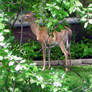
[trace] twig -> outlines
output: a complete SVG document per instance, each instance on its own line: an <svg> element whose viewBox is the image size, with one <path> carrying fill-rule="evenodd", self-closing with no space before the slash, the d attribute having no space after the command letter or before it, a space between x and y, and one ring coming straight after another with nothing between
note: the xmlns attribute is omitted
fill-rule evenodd
<svg viewBox="0 0 92 92"><path fill-rule="evenodd" d="M29 85L31 92L33 92L32 89L31 85L30 78L28 79Z"/></svg>
<svg viewBox="0 0 92 92"><path fill-rule="evenodd" d="M20 50L21 48L23 37L23 23L22 22L23 22L21 18L21 30L20 42ZM21 8L21 16L22 14L22 6Z"/></svg>
<svg viewBox="0 0 92 92"><path fill-rule="evenodd" d="M15 19L11 25L13 28L21 12L22 7L23 9L22 4L23 0L20 0L20 5L21 3L19 10L18 11Z"/></svg>
<svg viewBox="0 0 92 92"><path fill-rule="evenodd" d="M14 82L12 78L13 86L13 92L14 92L15 88L15 80Z"/></svg>
<svg viewBox="0 0 92 92"><path fill-rule="evenodd" d="M5 80L6 87L5 85L5 87L8 92L9 92L9 90L7 86L8 76L9 72L9 69L7 67L7 73L8 71L7 77L6 75L7 80Z"/></svg>
<svg viewBox="0 0 92 92"><path fill-rule="evenodd" d="M15 24L19 17L20 13L20 8L18 11L15 19L11 25L12 27L13 28Z"/></svg>

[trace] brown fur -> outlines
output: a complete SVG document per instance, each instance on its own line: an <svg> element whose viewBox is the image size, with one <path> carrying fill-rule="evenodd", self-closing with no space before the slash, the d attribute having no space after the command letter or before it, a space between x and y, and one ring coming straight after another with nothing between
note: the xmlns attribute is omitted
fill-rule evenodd
<svg viewBox="0 0 92 92"><path fill-rule="evenodd" d="M41 43L43 51L43 71L45 68L45 60L46 62L45 55L45 49L46 47L45 46L48 42L48 44L52 44L56 42L57 44L58 42L58 46L59 45L61 49L64 54L65 58L65 67L66 65L65 71L67 72L68 71L67 64L68 66L67 61L68 55L70 55L70 52L65 49L65 43L66 43L68 39L66 38L69 38L69 41L72 33L72 32L70 28L66 26L65 25L65 29L64 29L59 32L56 31L56 29L53 33L53 37L50 35L49 37L48 33L48 29L47 31L46 27L40 27L35 23L35 19L32 13L28 13L30 14L25 14L24 16L24 20L30 22L30 26L32 30L32 31L36 36L38 41ZM50 57L48 58L49 60L49 69L51 67L50 62ZM71 66L71 60L70 62L70 68Z"/></svg>

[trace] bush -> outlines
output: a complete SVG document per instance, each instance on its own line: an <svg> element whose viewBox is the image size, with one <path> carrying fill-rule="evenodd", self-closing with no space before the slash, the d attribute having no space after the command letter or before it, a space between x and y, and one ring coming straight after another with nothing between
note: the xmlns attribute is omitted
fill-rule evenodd
<svg viewBox="0 0 92 92"><path fill-rule="evenodd" d="M42 55L42 51L41 46L39 42L31 41L32 42L24 43L21 47L21 51L19 50L20 48L19 43L15 44L17 43L14 44L12 49L13 53L14 53L28 60L42 60L43 59ZM92 44L89 44L92 42L91 39L86 38L84 37L82 41L76 42L72 41L71 44L71 55L72 59L87 58L92 58ZM59 46L57 46L51 49L51 60L60 60L64 59L64 56Z"/></svg>
<svg viewBox="0 0 92 92"><path fill-rule="evenodd" d="M66 87L65 89L62 85L65 74L64 71L57 71L58 70L52 69L48 74L47 73L45 78L43 74L41 68L37 68L36 64L28 62L29 58L35 55L34 50L37 47L33 46L32 45L31 50L29 50L29 44L27 43L23 44L20 50L18 49L17 48L19 48L19 46L15 49L14 50L13 52L17 51L17 53L13 54L11 48L13 48L11 43L12 39L13 38L9 35L11 31L5 28L6 27L2 20L3 20L3 13L2 16L0 18L0 49L0 64L1 62L0 69L0 91L3 92L28 92L32 91L34 92L38 92L38 90L39 88L39 92L57 92L66 92L64 91L69 89ZM30 54L28 58L26 55L30 53ZM37 87L38 89L34 89ZM8 34L8 39L7 37ZM23 55L20 55L21 54ZM23 57L20 57L21 56Z"/></svg>

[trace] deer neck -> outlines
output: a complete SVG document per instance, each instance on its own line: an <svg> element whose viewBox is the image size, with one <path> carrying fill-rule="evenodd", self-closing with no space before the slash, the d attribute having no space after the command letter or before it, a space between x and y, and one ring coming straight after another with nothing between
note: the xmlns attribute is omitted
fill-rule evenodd
<svg viewBox="0 0 92 92"><path fill-rule="evenodd" d="M38 29L39 31L39 27L38 24L35 23L35 19L34 19L30 22L30 26L32 31L36 36Z"/></svg>

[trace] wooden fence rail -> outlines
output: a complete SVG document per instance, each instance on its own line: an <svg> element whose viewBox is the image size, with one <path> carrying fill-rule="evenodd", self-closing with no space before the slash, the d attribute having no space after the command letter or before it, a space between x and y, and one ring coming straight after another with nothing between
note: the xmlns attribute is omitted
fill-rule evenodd
<svg viewBox="0 0 92 92"><path fill-rule="evenodd" d="M73 66L80 65L92 65L92 59L73 59L72 58L71 63ZM64 65L64 60L51 60L51 65L53 66L57 66ZM40 65L42 65L42 61L35 61L33 62L37 63L38 67ZM48 60L46 63L47 66L48 62ZM1 65L2 65L1 61L0 64ZM68 60L68 62L69 62L69 61Z"/></svg>
<svg viewBox="0 0 92 92"><path fill-rule="evenodd" d="M71 64L75 66L78 65L91 65L92 63L92 59L72 59L71 62ZM51 65L55 66L64 65L64 61L62 60L52 60L51 63ZM36 65L42 65L42 61L35 61L34 62L38 64ZM48 62L48 60L46 63L47 66ZM69 61L68 60L68 62L69 62Z"/></svg>

